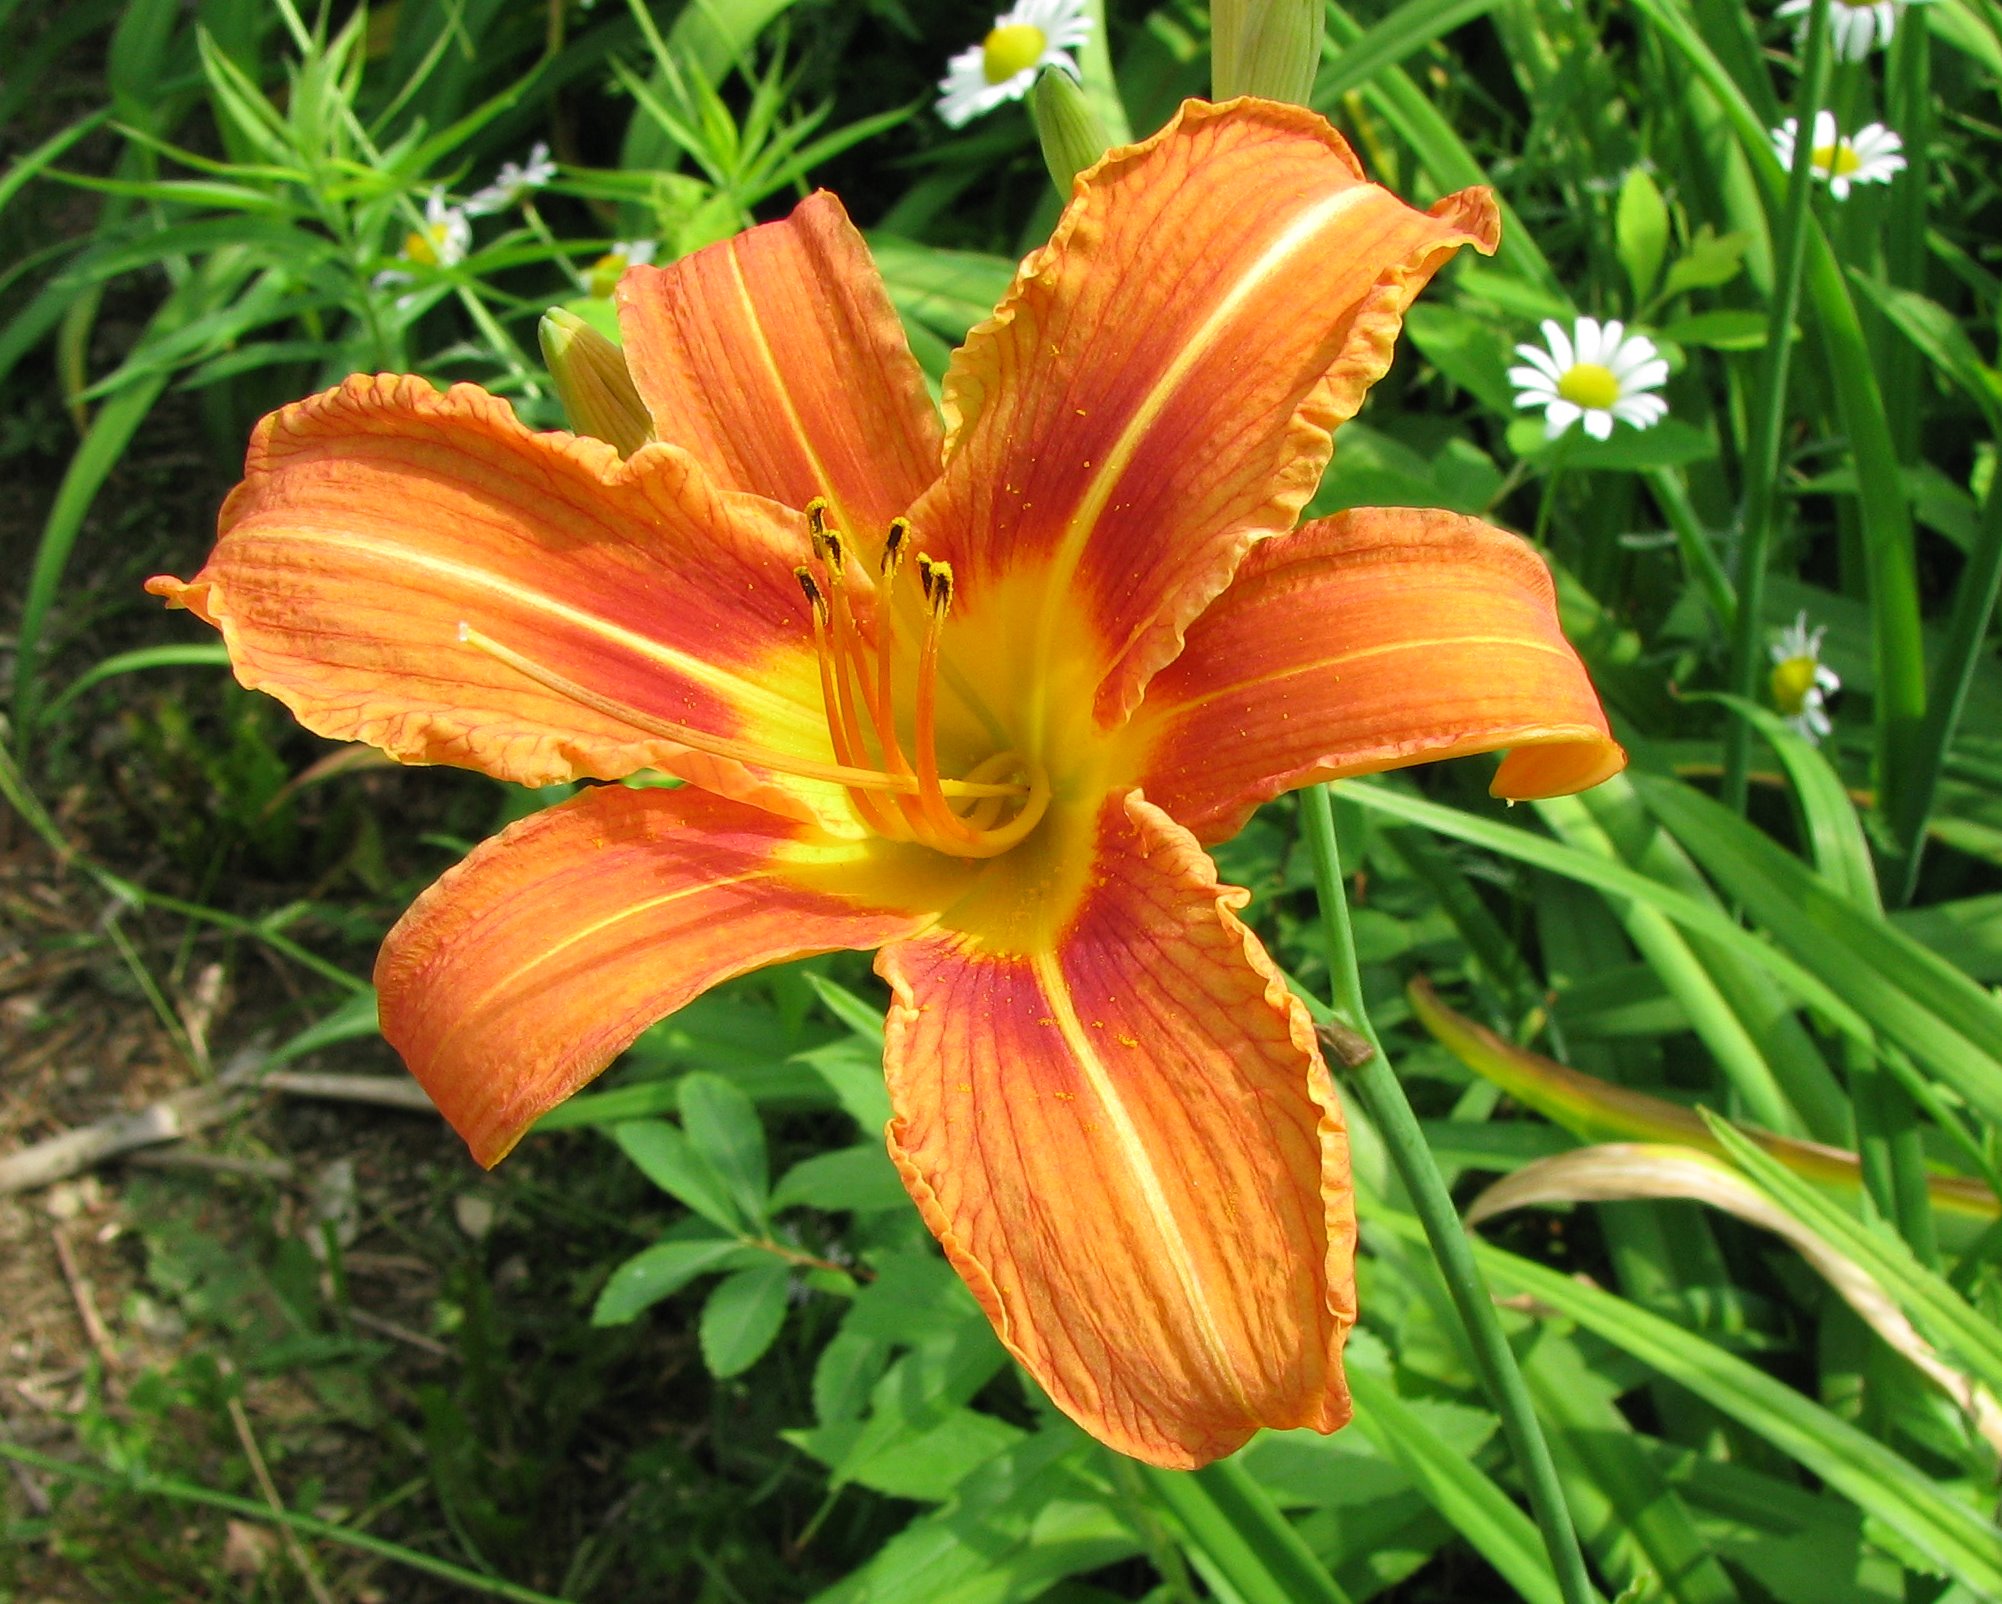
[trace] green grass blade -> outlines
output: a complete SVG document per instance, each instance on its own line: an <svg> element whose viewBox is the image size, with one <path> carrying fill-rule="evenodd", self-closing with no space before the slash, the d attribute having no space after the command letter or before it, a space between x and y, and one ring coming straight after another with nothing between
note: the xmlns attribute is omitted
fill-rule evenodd
<svg viewBox="0 0 2002 1604"><path fill-rule="evenodd" d="M1796 1461L1953 1576L1984 1596L2002 1596L2002 1533L1883 1444L1734 1355L1641 1308L1563 1274L1483 1243L1476 1248L1482 1263L1498 1284L1526 1293L1716 1406Z"/></svg>
<svg viewBox="0 0 2002 1604"><path fill-rule="evenodd" d="M1535 1525L1485 1472L1433 1432L1419 1414L1408 1407L1386 1379L1359 1367L1349 1370L1348 1379L1357 1410L1353 1428L1363 1433L1384 1457L1399 1465L1454 1531L1467 1540L1528 1604L1560 1604L1561 1595L1552 1575Z"/></svg>
<svg viewBox="0 0 2002 1604"><path fill-rule="evenodd" d="M2002 1005L1948 964L1885 921L1869 918L1799 861L1727 809L1685 784L1638 774L1633 781L1651 811L1681 840L1727 894L1740 901L1754 920L1805 963L1811 963L1860 1012L1991 1120L2002 1119Z"/></svg>
<svg viewBox="0 0 2002 1604"><path fill-rule="evenodd" d="M1143 1483L1180 1528L1192 1555L1205 1570L1227 1582L1246 1604L1348 1604L1345 1595L1261 1486L1243 1468L1226 1459L1194 1473L1141 1468Z"/></svg>

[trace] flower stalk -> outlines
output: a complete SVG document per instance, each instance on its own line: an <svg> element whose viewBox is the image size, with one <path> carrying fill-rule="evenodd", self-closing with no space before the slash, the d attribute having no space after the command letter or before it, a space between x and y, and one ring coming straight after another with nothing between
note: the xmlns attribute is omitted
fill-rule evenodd
<svg viewBox="0 0 2002 1604"><path fill-rule="evenodd" d="M1466 1333L1483 1387L1500 1417L1565 1604L1592 1604L1596 1599L1551 1454L1519 1366L1503 1332L1490 1293L1474 1261L1472 1246L1409 1102L1369 1020L1363 997L1328 789L1324 783L1302 793L1302 821L1311 856L1329 964L1331 1001L1337 1014L1375 1049L1347 1077L1378 1131L1417 1214Z"/></svg>
<svg viewBox="0 0 2002 1604"><path fill-rule="evenodd" d="M1782 428L1792 350L1791 334L1799 306L1809 201L1815 175L1812 139L1796 138L1776 244L1776 269L1761 384L1750 414L1750 430L1745 460L1736 591L1738 602L1730 666L1729 689L1750 700L1755 697L1761 660L1763 597L1772 536ZM1804 62L1796 99L1796 128L1813 129L1826 96L1829 71L1829 0L1816 0L1809 14ZM1743 720L1733 720L1726 729L1721 797L1727 806L1743 813L1747 802L1751 727Z"/></svg>

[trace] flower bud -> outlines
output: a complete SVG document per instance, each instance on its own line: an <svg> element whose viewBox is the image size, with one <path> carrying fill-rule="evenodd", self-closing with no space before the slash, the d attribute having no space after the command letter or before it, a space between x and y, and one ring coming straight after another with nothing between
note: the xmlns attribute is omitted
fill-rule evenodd
<svg viewBox="0 0 2002 1604"><path fill-rule="evenodd" d="M650 416L631 378L621 348L576 314L554 307L543 316L538 327L539 344L571 427L575 432L607 441L628 457L653 438Z"/></svg>
<svg viewBox="0 0 2002 1604"><path fill-rule="evenodd" d="M1109 145L1107 133L1078 80L1062 67L1052 67L1042 72L1027 99L1047 167L1059 194L1068 200L1076 175L1092 166L1102 157Z"/></svg>
<svg viewBox="0 0 2002 1604"><path fill-rule="evenodd" d="M1323 27L1322 0L1215 0L1212 9L1213 98L1219 102L1247 95L1303 105L1308 103L1321 56Z"/></svg>

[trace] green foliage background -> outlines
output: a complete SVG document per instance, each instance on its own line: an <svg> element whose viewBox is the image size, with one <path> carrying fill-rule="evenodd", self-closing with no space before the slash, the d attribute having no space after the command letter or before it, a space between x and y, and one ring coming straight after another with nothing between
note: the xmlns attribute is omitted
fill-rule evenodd
<svg viewBox="0 0 2002 1604"><path fill-rule="evenodd" d="M1414 201L1492 183L1509 212L1501 253L1454 266L1412 312L1398 363L1339 443L1313 512L1374 503L1453 507L1536 533L1634 769L1585 796L1502 811L1478 761L1333 788L1363 999L1454 1197L1591 1143L1705 1139L1507 1054L1523 1046L1629 1091L1859 1155L1849 1167L1709 1137L1717 1161L1860 1272L1941 1367L1990 1399L2001 1391L2002 683L1990 618L2002 559L1997 247L2002 11L1990 0L1902 7L1891 50L1817 74L1846 129L1879 117L1901 130L1911 164L1895 184L1793 206L1766 132L1800 103L1794 31L1740 0L1330 2L1313 104L1345 129L1377 178ZM862 962L838 957L729 985L649 1033L607 1079L545 1120L494 1194L533 1286L439 1225L399 1226L445 1273L426 1339L450 1358L418 1388L382 1385L384 1345L355 1323L338 1241L218 1234L199 1184L137 1182L148 1284L195 1336L181 1360L82 1410L71 1467L0 1441L63 1494L52 1515L10 1517L11 1544L62 1552L97 1597L286 1597L371 1583L392 1596L980 1601L1563 1598L1493 1400L1369 1097L1356 1110L1364 1321L1351 1353L1357 1422L1335 1438L1275 1434L1194 1477L1144 1470L1089 1443L1019 1378L911 1210L881 1149L880 999ZM47 489L12 565L7 800L115 919L105 940L168 1032L191 952L289 976L260 1019L265 1069L368 1048L367 951L404 902L472 840L560 795L344 766L221 673L222 652L137 596L146 571L193 571L211 531L161 482L131 511L105 497L173 441L211 502L259 414L359 370L479 381L543 426L561 422L533 335L552 303L603 319L590 269L617 241L656 241L663 262L834 187L864 228L932 379L1057 213L1029 122L1012 106L953 134L929 110L942 63L990 24L978 9L882 0L595 5L426 0L318 16L244 0L82 0L42 15L1 0L9 164L0 180L0 452ZM2002 1597L1996 1436L1778 1236L1684 1197L1500 1217L1478 1249L1601 1596L1701 1604L1961 1604ZM1659 427L1552 444L1515 409L1504 370L1541 319L1583 312L1650 330L1674 364ZM1319 1006L1345 993L1324 941L1313 798L1272 804L1219 857L1280 963ZM380 1441L364 1498L329 1499L273 1452L280 1515L259 1499L227 1429L247 1371L306 1377L322 1419ZM1209 82L1207 7L1113 5L1092 71L1143 135ZM379 286L435 188L463 197L544 138L563 170L530 204L479 220L465 261ZM1832 739L1813 748L1763 706L1766 641L1804 610L1844 682ZM290 1526L307 1556L249 1579L146 1523L215 1506ZM429 1221L463 1184L443 1143L415 1167ZM119 774L81 843L46 803ZM1420 976L1490 1037L1470 1036L1405 989Z"/></svg>

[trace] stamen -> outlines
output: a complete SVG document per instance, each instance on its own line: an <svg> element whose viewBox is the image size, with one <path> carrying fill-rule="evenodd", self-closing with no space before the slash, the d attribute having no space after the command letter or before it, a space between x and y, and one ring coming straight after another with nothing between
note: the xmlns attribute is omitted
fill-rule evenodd
<svg viewBox="0 0 2002 1604"><path fill-rule="evenodd" d="M617 721L692 750L740 762L775 773L862 790L914 795L918 785L915 779L864 768L824 763L717 735L659 718L599 693L498 642L461 622L456 633L459 641L496 659L544 688ZM1003 798L1030 795L1033 787L1019 783L949 780L941 783L947 795L972 798Z"/></svg>
<svg viewBox="0 0 2002 1604"><path fill-rule="evenodd" d="M952 572L950 565L920 554L917 562L930 613L921 648L916 700L914 741L919 803L925 822L947 840L963 847L977 838L975 828L952 812L939 788L936 736L936 690L940 640L951 600Z"/></svg>

